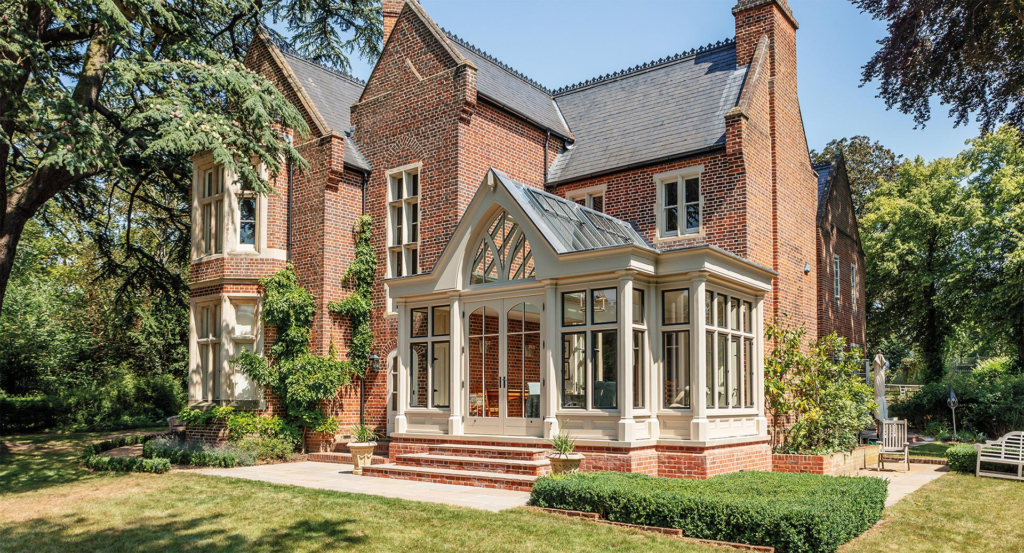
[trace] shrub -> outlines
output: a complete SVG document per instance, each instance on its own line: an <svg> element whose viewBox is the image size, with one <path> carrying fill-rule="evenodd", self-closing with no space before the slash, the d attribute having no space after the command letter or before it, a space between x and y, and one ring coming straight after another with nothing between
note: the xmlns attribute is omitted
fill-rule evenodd
<svg viewBox="0 0 1024 553"><path fill-rule="evenodd" d="M1024 375L1004 374L997 370L987 370L964 375L948 375L943 381L926 384L916 393L890 403L890 415L906 419L916 428L928 428L931 423L951 423L951 412L947 404L950 383L958 396L959 405L956 411L958 430L970 430L979 435L999 437L1011 431L1024 429Z"/></svg>
<svg viewBox="0 0 1024 553"><path fill-rule="evenodd" d="M947 449L946 453L948 468L955 471L974 474L977 460L977 452L971 444L958 444Z"/></svg>
<svg viewBox="0 0 1024 553"><path fill-rule="evenodd" d="M106 471L131 472L158 473L165 473L169 471L171 467L171 463L166 459L149 459L133 457L106 457L95 455L85 459L84 465L91 470Z"/></svg>
<svg viewBox="0 0 1024 553"><path fill-rule="evenodd" d="M298 443L301 433L297 427L285 423L280 417L275 415L270 417L262 416L250 411L245 411L232 414L228 417L225 423L229 433L228 440L237 441L247 437L254 436L265 438L276 438L287 441Z"/></svg>
<svg viewBox="0 0 1024 553"><path fill-rule="evenodd" d="M253 454L258 459L285 459L296 450L296 442L276 437L265 438L258 436L250 436L237 442L236 447L241 451Z"/></svg>
<svg viewBox="0 0 1024 553"><path fill-rule="evenodd" d="M534 485L529 504L534 506L594 512L611 521L681 529L685 536L775 547L779 553L808 552L832 552L880 520L887 493L887 480L869 477L857 478L803 474L751 472L722 475L704 481L653 477L640 474L605 472L548 476L538 479Z"/></svg>
<svg viewBox="0 0 1024 553"><path fill-rule="evenodd" d="M189 426L204 426L213 423L223 423L229 420L234 414L234 408L227 406L216 406L207 410L193 409L186 407L182 409L178 412L177 417L179 422Z"/></svg>
<svg viewBox="0 0 1024 553"><path fill-rule="evenodd" d="M160 458L169 460L172 464L195 466L206 466L228 468L239 466L249 466L255 464L255 455L251 452L241 450L230 444L215 446L196 441L190 441L175 437L153 439L147 442L143 449L143 458Z"/></svg>

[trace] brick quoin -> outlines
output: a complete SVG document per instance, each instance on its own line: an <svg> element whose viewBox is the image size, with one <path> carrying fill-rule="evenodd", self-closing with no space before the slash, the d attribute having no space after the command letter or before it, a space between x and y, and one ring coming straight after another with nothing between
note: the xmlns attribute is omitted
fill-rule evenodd
<svg viewBox="0 0 1024 553"><path fill-rule="evenodd" d="M259 36L249 49L245 65L269 79L303 115L311 132L304 137L287 130L309 167L292 175L292 212L287 212L288 173L269 176L276 193L270 197L266 217L268 246L285 250L289 222L292 227L291 259L301 284L315 296L317 309L311 336L311 351L324 356L332 349L345 359L351 334L348 322L329 313L326 305L349 294L341 279L355 252L354 223L364 209L374 224L372 243L378 259L371 324L375 339L374 352L384 361L397 344L397 321L387 306L387 188L389 170L420 163L420 269L431 272L486 173L492 166L518 181L564 197L579 189L604 185L606 213L632 224L651 241L656 237L656 174L702 164L702 193L705 199L701 235L656 243L660 251L710 244L779 272L765 301L766 323L785 314L789 323L804 327L811 338L833 328L860 345L864 343L863 310L834 310L819 300L831 285L830 267L832 251L865 266L846 185L837 184L819 231L816 173L810 165L797 94L796 23L785 0L741 0L734 8L737 65L751 67L738 106L725 115L725 144L720 149L574 181L548 182L551 165L573 138L559 136L477 92L477 66L460 55L413 1L383 0L384 49L357 101L350 108L351 129L327 129L274 45ZM766 442L703 448L663 446L603 448L581 446L585 470L614 470L675 477L705 478L738 470L772 470L772 455ZM193 299L231 293L259 293L258 279L284 267L284 261L257 256L216 258L194 262L190 271ZM386 427L389 396L387 366L367 377L366 421L381 430ZM354 381L323 407L341 419L343 435L359 418L359 381ZM425 452L438 440L405 438L390 443L389 457ZM346 141L353 141L371 169L368 174L345 162ZM309 435L305 444L313 451L337 449L334 436ZM276 396L264 390L267 414L281 410ZM265 352L274 341L274 329L263 328Z"/></svg>

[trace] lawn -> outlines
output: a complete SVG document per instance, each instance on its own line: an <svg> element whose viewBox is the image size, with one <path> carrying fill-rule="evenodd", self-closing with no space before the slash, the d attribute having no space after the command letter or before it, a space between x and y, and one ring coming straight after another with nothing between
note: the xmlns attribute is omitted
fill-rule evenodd
<svg viewBox="0 0 1024 553"><path fill-rule="evenodd" d="M76 458L82 445L109 435L105 434L37 435L13 438L14 451L0 462L0 551L119 551L145 549L155 551L203 550L310 551L356 549L361 551L464 550L489 551L668 551L688 553L721 551L655 535L630 531L521 509L493 513L462 508L174 472L165 475L92 473L79 467ZM843 553L867 552L1024 551L1024 533L1020 525L1020 513L1024 511L1024 483L951 474L934 481L885 512L883 523L843 547Z"/></svg>
<svg viewBox="0 0 1024 553"><path fill-rule="evenodd" d="M938 441L914 446L909 448L909 453L911 457L920 457L946 459L946 450L957 444L953 443Z"/></svg>

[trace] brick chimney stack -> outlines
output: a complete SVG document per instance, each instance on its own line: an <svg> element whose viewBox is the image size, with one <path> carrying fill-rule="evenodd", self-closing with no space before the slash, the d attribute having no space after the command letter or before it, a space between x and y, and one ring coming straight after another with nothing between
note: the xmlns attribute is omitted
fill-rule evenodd
<svg viewBox="0 0 1024 553"><path fill-rule="evenodd" d="M383 44L386 44L389 37L396 23L404 4L404 0L383 0Z"/></svg>

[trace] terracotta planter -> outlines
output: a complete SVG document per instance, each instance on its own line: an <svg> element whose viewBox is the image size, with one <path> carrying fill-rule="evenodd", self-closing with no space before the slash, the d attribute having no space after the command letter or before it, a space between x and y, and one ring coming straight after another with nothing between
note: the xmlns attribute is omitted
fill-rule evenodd
<svg viewBox="0 0 1024 553"><path fill-rule="evenodd" d="M362 475L362 467L371 465L372 460L372 455L377 442L354 442L347 444L349 448L354 468L352 474Z"/></svg>
<svg viewBox="0 0 1024 553"><path fill-rule="evenodd" d="M548 456L552 469L552 474L560 474L565 473L578 472L581 463L584 458L583 454L574 453L563 456L553 453Z"/></svg>

